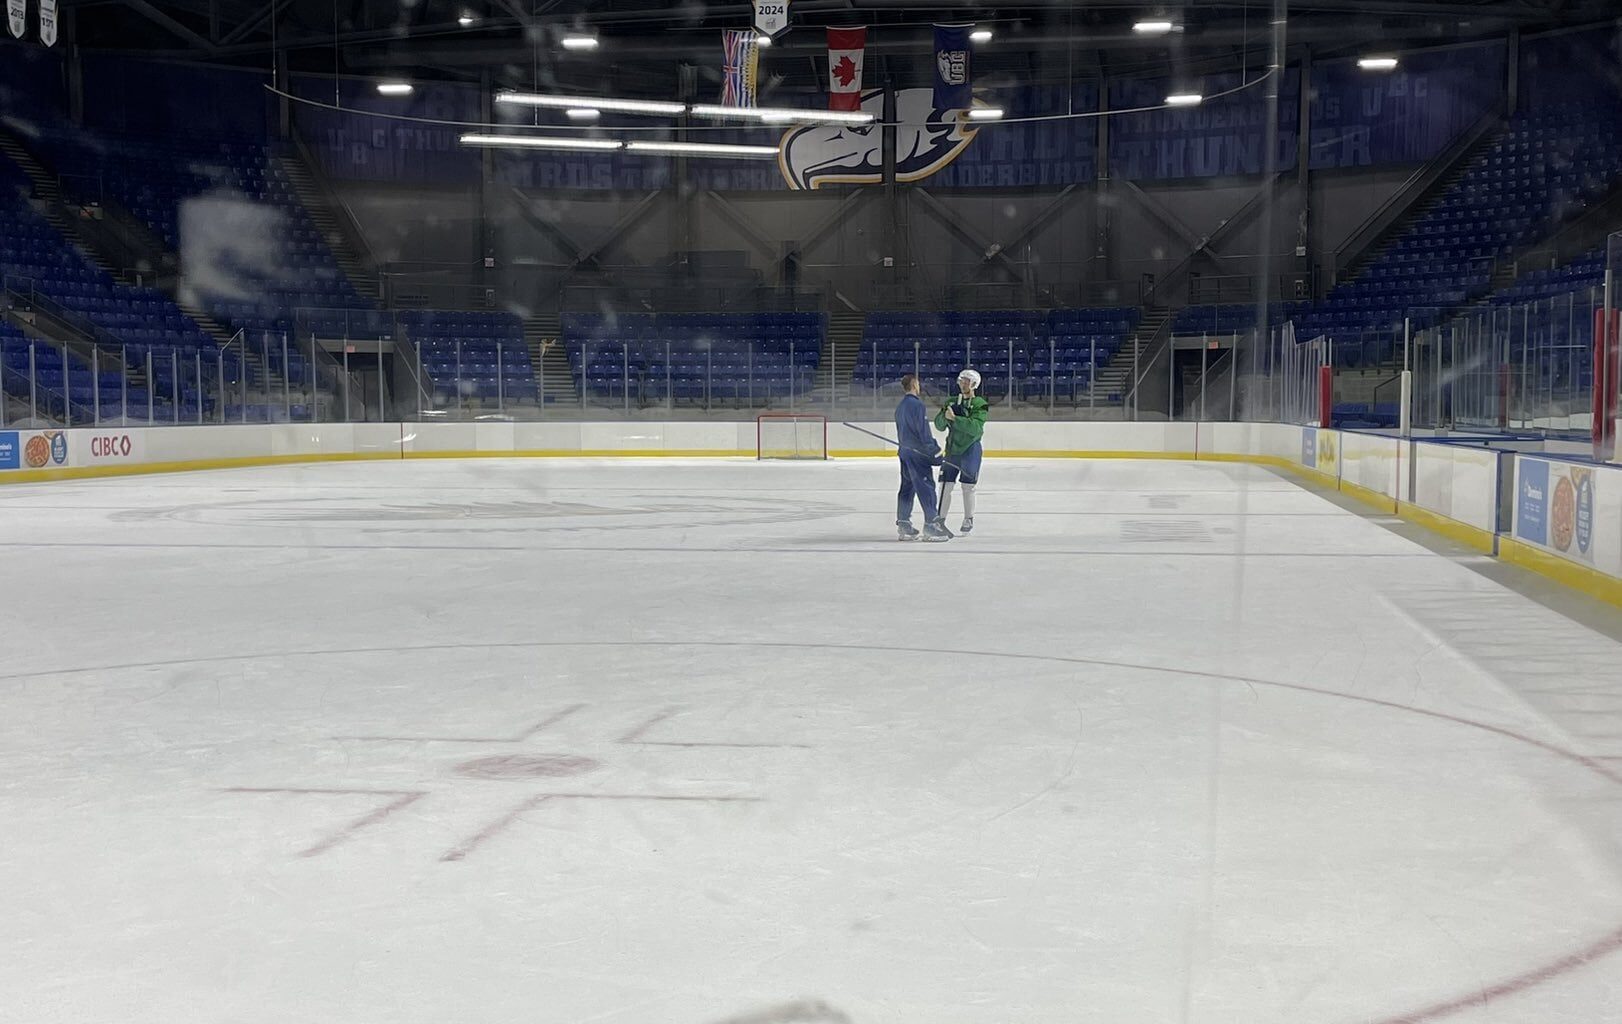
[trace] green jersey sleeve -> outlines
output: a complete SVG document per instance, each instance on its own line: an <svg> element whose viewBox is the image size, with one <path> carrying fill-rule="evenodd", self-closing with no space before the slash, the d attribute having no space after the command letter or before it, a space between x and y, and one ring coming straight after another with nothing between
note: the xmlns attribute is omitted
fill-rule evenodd
<svg viewBox="0 0 1622 1024"><path fill-rule="evenodd" d="M937 429L948 431L947 454L961 454L982 439L989 414L989 403L984 398L977 396L965 403L959 398L944 405L934 418ZM964 410L952 420L947 419L946 410L954 406Z"/></svg>

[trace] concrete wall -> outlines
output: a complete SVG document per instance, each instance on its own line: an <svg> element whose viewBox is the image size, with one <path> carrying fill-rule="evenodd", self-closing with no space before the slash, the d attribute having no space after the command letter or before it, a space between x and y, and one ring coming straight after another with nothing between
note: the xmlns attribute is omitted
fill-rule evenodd
<svg viewBox="0 0 1622 1024"><path fill-rule="evenodd" d="M1067 304L1093 300L1104 282L1123 282L1120 302L1137 304L1137 283L1145 273L1161 279L1187 256L1192 238L1212 236L1256 194L1259 177L1146 183L1141 186L1151 202L1183 225L1176 230L1119 185L1101 190L1092 182L1079 185L1055 206L1059 188L929 190L950 213L948 225L914 187L899 188L897 209L889 208L880 189L813 241L811 235L848 195L841 191L695 193L682 213L673 191L658 196L633 228L595 253L601 265L620 271L667 266L672 253L681 249L739 251L773 285L783 251L800 248L802 287L838 292L865 309L896 304L888 282L910 278L915 291L940 304L977 305L978 282L1007 282L1014 276L999 259L982 271L984 246L1001 245L1020 273ZM546 308L556 302L557 288L578 250L595 248L646 198L642 193L521 191L491 183L482 204L501 293L525 308ZM344 185L340 189L381 260L460 262L471 282L480 259L478 191ZM1311 188L1310 261L1326 267L1350 234L1407 179L1413 168L1315 174ZM1279 190L1271 237L1260 238L1260 217L1249 215L1216 248L1221 256L1199 260L1195 269L1205 276L1253 274L1263 254L1272 256L1275 271L1293 270L1303 196L1292 181ZM751 226L745 229L721 209L723 203ZM1101 251L1101 232L1107 223L1110 243ZM886 255L902 269L881 268ZM986 293L1019 294L990 287Z"/></svg>

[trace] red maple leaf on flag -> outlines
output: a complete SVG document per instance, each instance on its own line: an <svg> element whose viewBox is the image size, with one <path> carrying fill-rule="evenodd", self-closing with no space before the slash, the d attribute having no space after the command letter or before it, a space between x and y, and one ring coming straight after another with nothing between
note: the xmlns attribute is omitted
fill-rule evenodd
<svg viewBox="0 0 1622 1024"><path fill-rule="evenodd" d="M842 86L850 86L856 78L857 69L855 64L848 55L841 57L832 69L832 73Z"/></svg>

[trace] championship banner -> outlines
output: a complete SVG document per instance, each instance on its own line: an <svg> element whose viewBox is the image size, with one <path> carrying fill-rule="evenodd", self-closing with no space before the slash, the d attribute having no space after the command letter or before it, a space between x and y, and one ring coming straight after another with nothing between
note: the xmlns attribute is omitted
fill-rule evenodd
<svg viewBox="0 0 1622 1024"><path fill-rule="evenodd" d="M972 25L935 25L934 30L934 55L935 59L934 106L942 110L968 109L972 104L972 88L970 58L971 49L969 37Z"/></svg>
<svg viewBox="0 0 1622 1024"><path fill-rule="evenodd" d="M756 31L770 38L774 38L786 30L789 23L789 0L754 0L755 17L754 24Z"/></svg>
<svg viewBox="0 0 1622 1024"><path fill-rule="evenodd" d="M723 30L723 49L724 53L721 104L725 106L746 107L756 107L756 90L759 50L755 32L751 30Z"/></svg>
<svg viewBox="0 0 1622 1024"><path fill-rule="evenodd" d="M48 47L53 46L57 40L57 34L58 24L57 20L58 0L40 0L39 11L39 28L41 41Z"/></svg>
<svg viewBox="0 0 1622 1024"><path fill-rule="evenodd" d="M7 9L10 31L14 37L20 39L26 34L26 0L7 0Z"/></svg>
<svg viewBox="0 0 1622 1024"><path fill-rule="evenodd" d="M866 28L831 28L827 29L829 72L829 110L858 111L861 105Z"/></svg>

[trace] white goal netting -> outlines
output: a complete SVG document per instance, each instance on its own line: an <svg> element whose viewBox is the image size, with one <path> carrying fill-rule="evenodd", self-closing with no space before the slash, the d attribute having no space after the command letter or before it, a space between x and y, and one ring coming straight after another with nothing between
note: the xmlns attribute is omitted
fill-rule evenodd
<svg viewBox="0 0 1622 1024"><path fill-rule="evenodd" d="M824 416L805 414L763 414L757 418L757 459L827 459L827 422Z"/></svg>

